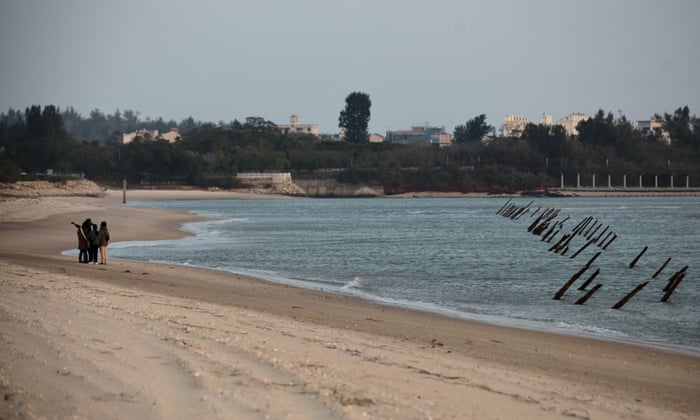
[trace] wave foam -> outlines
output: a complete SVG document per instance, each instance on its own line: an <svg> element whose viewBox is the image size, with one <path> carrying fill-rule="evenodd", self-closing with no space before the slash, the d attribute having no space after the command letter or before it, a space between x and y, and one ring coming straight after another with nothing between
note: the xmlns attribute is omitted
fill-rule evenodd
<svg viewBox="0 0 700 420"><path fill-rule="evenodd" d="M354 279L342 287L342 289L361 289L363 288L362 279L361 277L357 276Z"/></svg>

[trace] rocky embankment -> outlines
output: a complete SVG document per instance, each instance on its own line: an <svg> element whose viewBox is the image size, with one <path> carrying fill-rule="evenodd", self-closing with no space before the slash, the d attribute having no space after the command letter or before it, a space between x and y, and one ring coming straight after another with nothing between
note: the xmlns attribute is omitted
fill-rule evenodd
<svg viewBox="0 0 700 420"><path fill-rule="evenodd" d="M91 180L66 180L57 182L41 181L22 181L11 183L0 183L0 197L46 197L69 196L100 196L107 190Z"/></svg>

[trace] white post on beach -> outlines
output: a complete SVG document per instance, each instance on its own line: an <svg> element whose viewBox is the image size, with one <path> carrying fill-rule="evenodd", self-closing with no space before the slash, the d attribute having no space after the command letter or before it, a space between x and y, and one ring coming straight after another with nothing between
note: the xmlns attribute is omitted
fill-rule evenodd
<svg viewBox="0 0 700 420"><path fill-rule="evenodd" d="M126 204L126 196L127 182L125 178L123 178L123 203Z"/></svg>
<svg viewBox="0 0 700 420"><path fill-rule="evenodd" d="M627 176L625 173L623 176L623 188L626 189L627 187Z"/></svg>

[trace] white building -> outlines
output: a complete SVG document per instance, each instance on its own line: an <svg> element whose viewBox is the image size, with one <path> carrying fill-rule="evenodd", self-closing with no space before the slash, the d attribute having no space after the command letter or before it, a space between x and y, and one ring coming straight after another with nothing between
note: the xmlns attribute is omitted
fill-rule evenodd
<svg viewBox="0 0 700 420"><path fill-rule="evenodd" d="M132 142L137 136L144 139L156 139L159 134L159 130L150 130L142 129L133 132L127 133L122 134L122 140L123 144L127 144Z"/></svg>
<svg viewBox="0 0 700 420"><path fill-rule="evenodd" d="M637 124L637 129L641 132L644 137L648 136L653 135L658 137L662 143L669 145L671 144L670 134L665 128L665 121L662 119L654 118L654 119L638 121Z"/></svg>
<svg viewBox="0 0 700 420"><path fill-rule="evenodd" d="M503 138L504 137L513 137L517 138L521 137L524 130L526 126L529 122L527 118L519 115L509 115L504 116L504 123L501 128Z"/></svg>
<svg viewBox="0 0 700 420"><path fill-rule="evenodd" d="M277 126L283 133L298 134L311 134L315 136L319 136L318 125L316 124L301 124L299 116L295 115L290 115L290 124L278 124Z"/></svg>
<svg viewBox="0 0 700 420"><path fill-rule="evenodd" d="M179 130L178 128L171 128L169 132L159 135L157 138L161 139L166 140L170 143L174 143L176 141L180 139L180 135Z"/></svg>
<svg viewBox="0 0 700 420"><path fill-rule="evenodd" d="M369 135L369 142L372 143L382 143L385 141L385 137L381 135L376 133L373 133Z"/></svg>
<svg viewBox="0 0 700 420"><path fill-rule="evenodd" d="M544 112L540 118L540 124L543 125L547 126L551 126L553 125L553 121L552 116Z"/></svg>
<svg viewBox="0 0 700 420"><path fill-rule="evenodd" d="M576 127L581 121L585 121L591 118L583 113L573 113L568 115L557 121L557 125L562 126L565 130L567 136L576 136L579 134Z"/></svg>
<svg viewBox="0 0 700 420"><path fill-rule="evenodd" d="M171 128L171 130L164 134L160 134L158 130L149 130L143 129L128 133L124 133L122 136L122 143L125 144L131 143L132 141L138 137L149 140L156 140L160 139L168 141L169 143L173 143L180 139L180 133L178 128Z"/></svg>

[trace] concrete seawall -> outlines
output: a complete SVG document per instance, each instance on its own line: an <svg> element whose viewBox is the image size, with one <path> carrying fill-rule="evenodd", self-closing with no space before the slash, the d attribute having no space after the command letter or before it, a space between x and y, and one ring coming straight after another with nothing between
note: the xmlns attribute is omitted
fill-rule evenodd
<svg viewBox="0 0 700 420"><path fill-rule="evenodd" d="M307 196L314 197L376 197L384 195L383 186L372 186L360 184L345 184L339 183L334 179L304 179L296 180L295 184L305 191Z"/></svg>
<svg viewBox="0 0 700 420"><path fill-rule="evenodd" d="M345 184L337 182L334 178L326 176L314 177L307 177L299 179L293 179L290 172L281 172L279 173L238 173L237 178L241 184L253 188L271 188L274 190L293 195L303 195L311 197L375 197L384 195L383 187L379 186L370 186L362 184Z"/></svg>

